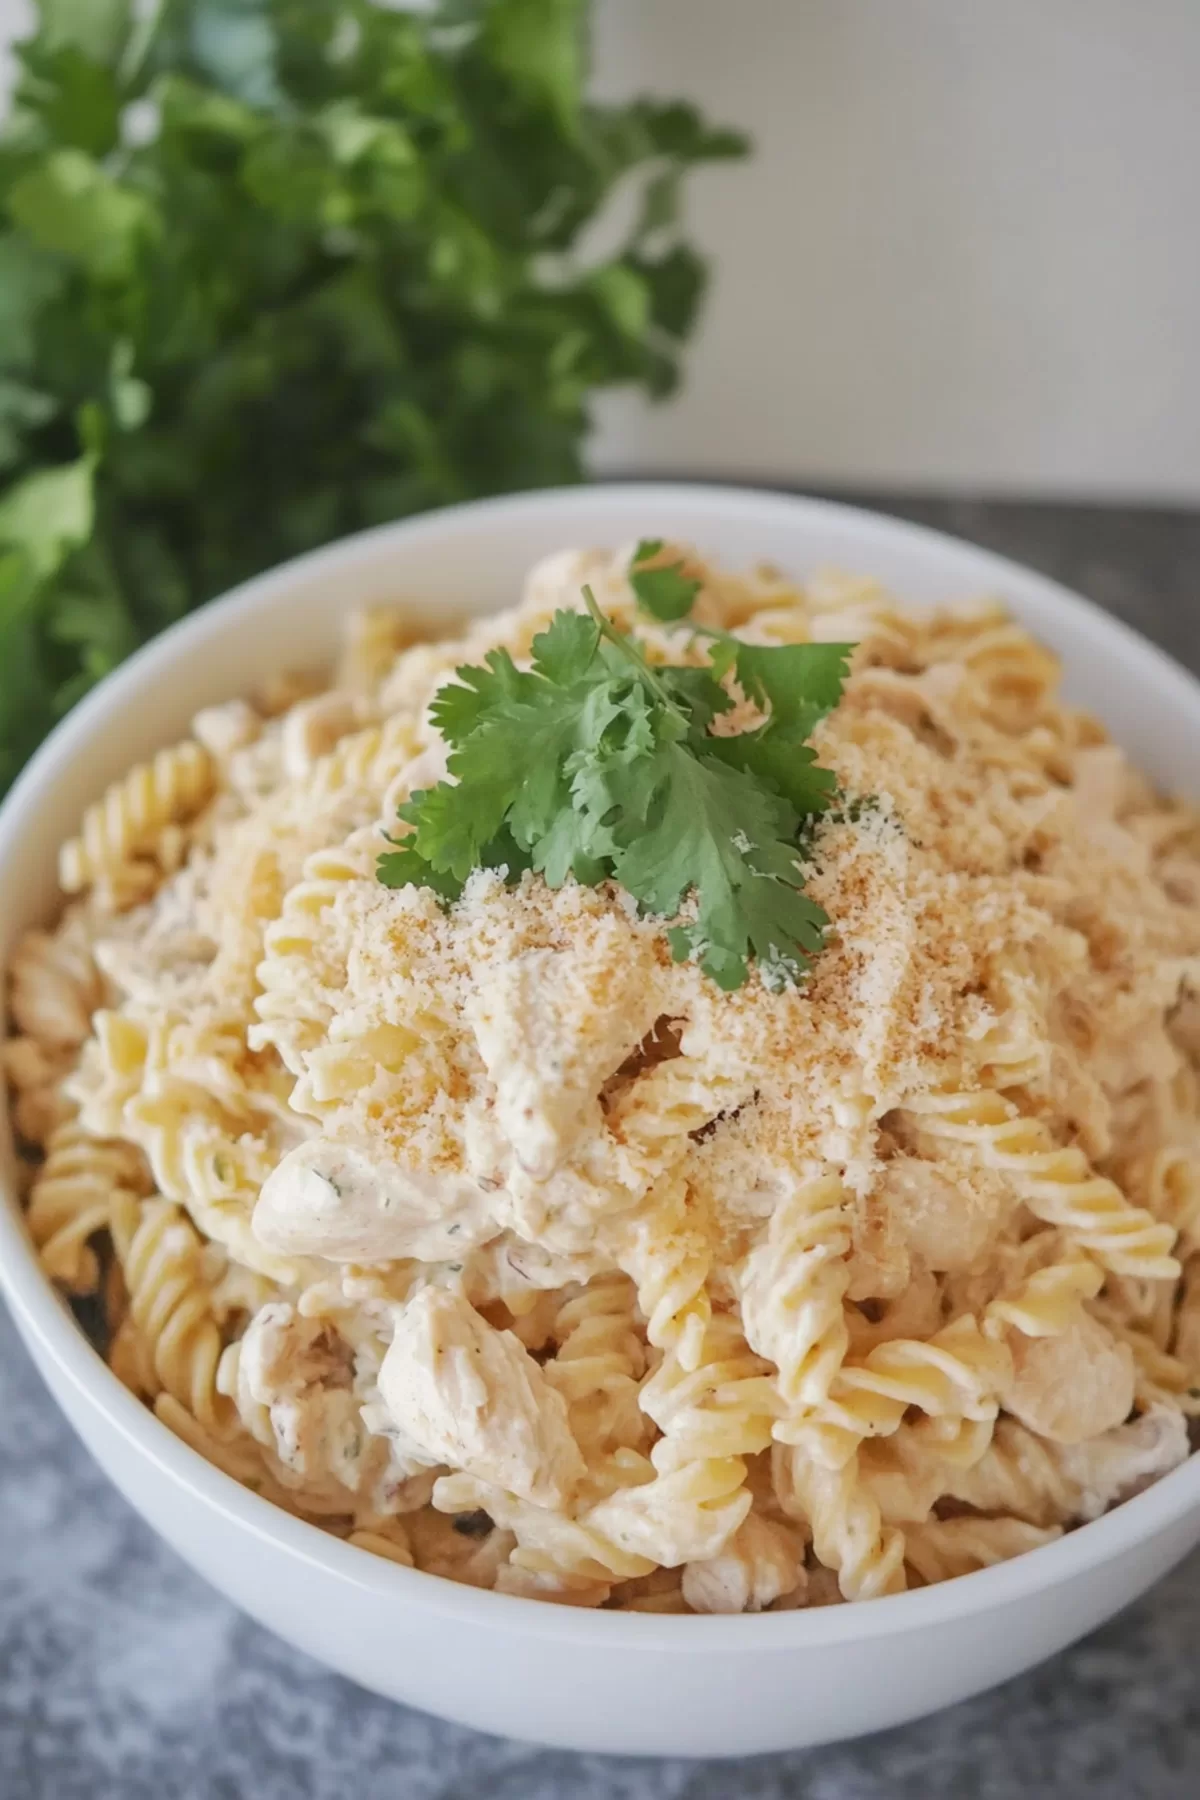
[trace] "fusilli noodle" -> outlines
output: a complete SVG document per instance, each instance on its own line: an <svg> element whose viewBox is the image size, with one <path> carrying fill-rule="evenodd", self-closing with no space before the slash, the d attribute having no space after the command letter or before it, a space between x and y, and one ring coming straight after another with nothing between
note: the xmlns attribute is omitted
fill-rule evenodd
<svg viewBox="0 0 1200 1800"><path fill-rule="evenodd" d="M822 1406L843 1360L850 1340L842 1302L850 1276L845 1259L851 1243L844 1190L836 1177L826 1176L806 1183L784 1197L771 1217L765 1241L753 1250L739 1273L740 1302L747 1339L754 1350L777 1365L779 1394L788 1412Z"/></svg>
<svg viewBox="0 0 1200 1800"><path fill-rule="evenodd" d="M112 1235L128 1293L129 1314L143 1358L142 1385L152 1395L163 1389L207 1430L218 1436L227 1435L233 1413L215 1386L222 1349L221 1334L213 1314L209 1287L204 1278L201 1242L182 1210L162 1199L137 1200L132 1194L119 1191L112 1208Z"/></svg>
<svg viewBox="0 0 1200 1800"><path fill-rule="evenodd" d="M90 1240L113 1228L116 1207L149 1191L143 1160L134 1147L120 1140L92 1138L74 1121L65 1121L52 1132L47 1142L45 1158L34 1179L27 1206L27 1224L47 1273L74 1294L93 1292L99 1281L100 1267Z"/></svg>
<svg viewBox="0 0 1200 1800"><path fill-rule="evenodd" d="M905 1537L905 1559L924 1583L937 1582L984 1568L1054 1540L1061 1535L1061 1526L1038 1527L1021 1519L1000 1516L984 1518L960 1517L934 1521L907 1530Z"/></svg>
<svg viewBox="0 0 1200 1800"><path fill-rule="evenodd" d="M925 1340L895 1339L878 1345L860 1362L846 1361L838 1373L825 1404L813 1416L780 1426L777 1436L800 1443L814 1460L831 1469L848 1463L864 1439L896 1432L910 1406L938 1420L988 1422L998 1414L998 1395L1009 1368L1007 1353L995 1339L984 1334L974 1319L965 1316Z"/></svg>
<svg viewBox="0 0 1200 1800"><path fill-rule="evenodd" d="M587 1456L621 1446L638 1449L646 1434L646 1423L638 1404L638 1385L645 1366L645 1351L635 1317L635 1295L627 1276L610 1274L599 1276L573 1294L567 1294L555 1312L552 1334L557 1346L554 1357L545 1366L547 1377L567 1402L573 1434Z"/></svg>
<svg viewBox="0 0 1200 1800"><path fill-rule="evenodd" d="M213 760L196 740L186 739L140 764L109 787L102 799L86 811L79 835L63 846L60 858L60 883L65 893L79 893L103 876L114 877L139 854L153 849L163 832L194 817L211 797L214 785Z"/></svg>
<svg viewBox="0 0 1200 1800"><path fill-rule="evenodd" d="M840 1589L846 1600L863 1600L904 1589L904 1533L884 1524L878 1505L860 1479L856 1454L835 1468L814 1461L800 1446L783 1451L784 1473L778 1485L784 1508L810 1525L815 1553L825 1567L837 1572Z"/></svg>
<svg viewBox="0 0 1200 1800"><path fill-rule="evenodd" d="M910 1103L923 1137L948 1141L1008 1176L1035 1216L1068 1233L1108 1270L1147 1279L1174 1280L1180 1267L1171 1253L1175 1230L1129 1202L1112 1181L1094 1172L1077 1146L1059 1146L1043 1121L1025 1115L997 1093L928 1094Z"/></svg>
<svg viewBox="0 0 1200 1800"><path fill-rule="evenodd" d="M765 1363L748 1350L735 1320L715 1314L704 1334L697 1366L689 1370L676 1351L668 1351L641 1389L641 1407L663 1433L650 1453L655 1478L635 1487L623 1487L592 1509L589 1521L623 1546L666 1566L713 1557L720 1552L748 1513L752 1496L745 1490L746 1458L768 1448L776 1398Z"/></svg>

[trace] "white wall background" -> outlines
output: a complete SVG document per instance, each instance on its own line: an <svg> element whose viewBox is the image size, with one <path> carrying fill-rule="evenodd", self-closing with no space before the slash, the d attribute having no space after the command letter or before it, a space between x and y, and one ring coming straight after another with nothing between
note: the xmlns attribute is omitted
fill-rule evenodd
<svg viewBox="0 0 1200 1800"><path fill-rule="evenodd" d="M601 465L829 482L1200 499L1200 0L601 0L598 75L606 88L689 92L757 137L757 161L705 175L691 216L718 263L718 279L686 393L667 410L608 407L598 450Z"/></svg>
<svg viewBox="0 0 1200 1800"><path fill-rule="evenodd" d="M600 90L693 94L717 117L747 127L758 141L755 161L709 171L695 186L692 223L717 263L717 280L684 395L666 408L645 408L622 396L603 405L594 461L600 469L674 471L834 485L865 484L1200 501L1200 0L597 0L596 77ZM0 0L0 39L11 34L27 0Z"/></svg>

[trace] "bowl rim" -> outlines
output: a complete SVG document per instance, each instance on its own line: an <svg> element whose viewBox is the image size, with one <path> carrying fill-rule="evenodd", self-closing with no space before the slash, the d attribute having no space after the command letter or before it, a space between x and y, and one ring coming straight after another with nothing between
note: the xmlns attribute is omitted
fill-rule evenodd
<svg viewBox="0 0 1200 1800"><path fill-rule="evenodd" d="M762 1614L704 1615L662 1615L575 1608L473 1588L366 1553L283 1511L227 1475L178 1438L117 1380L40 1268L15 1194L6 1180L0 1202L0 1285L28 1347L39 1350L108 1432L209 1509L227 1527L239 1529L343 1585L367 1591L375 1604L411 1604L486 1630L525 1633L564 1644L719 1655L749 1651L779 1653L892 1636L964 1619L1044 1594L1154 1538L1200 1505L1200 1453L1102 1517L1006 1562L952 1580L865 1603ZM581 488L544 490L448 507L351 535L256 576L168 628L103 681L53 730L0 805L0 887L16 846L35 825L39 795L87 750L92 733L136 699L142 684L180 664L192 649L219 636L241 616L281 603L294 586L374 562L389 545L526 514L550 522L557 513L604 515L630 505L704 507L751 516L775 510L856 529L863 537L969 561L981 587L1019 588L1070 624L1109 658L1135 662L1147 679L1171 687L1200 720L1200 682L1130 627L1046 576L947 533L854 506L759 488L708 483L604 482Z"/></svg>

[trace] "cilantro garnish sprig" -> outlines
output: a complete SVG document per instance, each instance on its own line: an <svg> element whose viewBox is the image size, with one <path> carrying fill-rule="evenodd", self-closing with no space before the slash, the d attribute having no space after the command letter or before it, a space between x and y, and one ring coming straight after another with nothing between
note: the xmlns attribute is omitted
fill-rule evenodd
<svg viewBox="0 0 1200 1800"><path fill-rule="evenodd" d="M668 933L676 960L692 957L726 991L742 986L754 960L766 985L777 988L797 980L822 943L828 917L804 891L799 842L802 830L834 798L835 782L807 741L819 719L837 704L845 677L849 645L757 646L709 630L705 665L652 665L634 638L607 619L585 586L585 612L560 611L533 641L531 667L519 670L506 650L490 651L482 666L465 666L434 698L431 719L450 747L447 781L414 793L398 812L408 831L379 861L378 876L387 886L423 885L451 902L476 868L503 869L511 883L533 869L555 888L571 876L588 885L615 880L649 913L677 920ZM686 620L700 586L677 563L639 566L662 550L654 541L639 545L629 576L639 603L656 618ZM762 713L760 724L739 733L715 736L712 722L731 709L730 678Z"/></svg>

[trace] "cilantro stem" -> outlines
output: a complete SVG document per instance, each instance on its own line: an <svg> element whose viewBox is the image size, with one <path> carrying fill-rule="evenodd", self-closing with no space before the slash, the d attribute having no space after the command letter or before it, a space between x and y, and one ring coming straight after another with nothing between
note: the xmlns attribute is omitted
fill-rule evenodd
<svg viewBox="0 0 1200 1800"><path fill-rule="evenodd" d="M640 678L662 704L686 725L690 727L690 720L673 698L668 688L658 678L631 638L612 625L599 607L589 584L583 584L582 591L586 606L602 637L611 643L632 663Z"/></svg>

